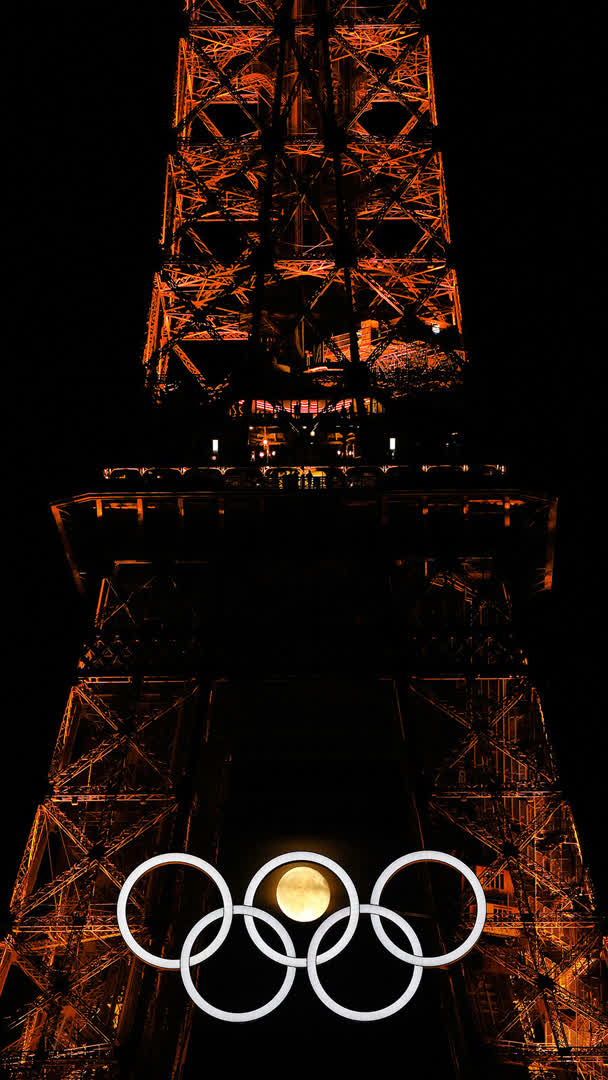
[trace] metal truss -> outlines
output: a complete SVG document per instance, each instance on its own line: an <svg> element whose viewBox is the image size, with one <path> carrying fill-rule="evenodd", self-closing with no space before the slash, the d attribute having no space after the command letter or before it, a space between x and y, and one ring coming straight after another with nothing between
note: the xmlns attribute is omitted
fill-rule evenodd
<svg viewBox="0 0 608 1080"><path fill-rule="evenodd" d="M489 921L464 979L473 1017L493 1060L550 1080L600 1080L608 1066L608 1021L603 1008L606 950L571 811L560 785L539 699L514 628L510 587L498 565L505 552L527 589L551 588L555 501L504 486L501 466L450 469L370 467L308 466L297 460L273 470L253 434L254 463L228 466L107 469L110 489L54 505L53 512L78 588L98 588L100 566L114 559L114 570L102 578L93 632L85 644L53 756L46 795L37 810L13 891L10 930L0 947L0 980L16 1003L10 1040L0 1059L12 1080L111 1080L125 1073L136 1030L139 1073L179 1080L187 1053L190 1020L157 977L128 955L115 920L115 899L129 869L156 851L187 850L196 829L196 849L218 855L224 760L208 743L207 712L213 682L235 662L211 636L209 611L224 619L216 571L231 543L243 550L243 529L258 537L298 492L311 515L329 499L346 536L375 531L374 573L384 574L392 632L378 631L383 677L392 676L419 741L425 790L419 800L426 843L462 853L480 875L488 897ZM303 419L382 414L382 399L457 385L465 363L456 277L453 269L424 0L383 0L362 8L352 0L186 0L186 27L179 45L172 151L168 159L162 231L163 263L154 283L144 360L149 384L159 400L181 385L204 402L225 404L227 424L255 415L297 430ZM175 952L174 925L188 892L155 883L134 890L132 926L140 941ZM266 389L268 372L296 375L299 389L283 395ZM469 899L463 896L461 920L470 921Z"/></svg>
<svg viewBox="0 0 608 1080"><path fill-rule="evenodd" d="M413 708L444 750L440 760L428 758L430 828L438 836L449 834L470 853L477 851L478 873L488 896L488 923L478 947L481 965L467 968L467 989L481 1035L503 1062L527 1064L531 1076L601 1078L608 1066L608 1016L602 996L602 954L606 962L605 942L590 882L584 868L572 813L561 789L538 694L525 672L505 674L505 651L496 649L497 627L510 624L510 603L504 585L472 560L451 560L450 567L427 561L424 586L416 610L424 641L433 638L433 623L443 628L442 640L451 639L444 655L443 672L412 677L409 689Z"/></svg>
<svg viewBox="0 0 608 1080"><path fill-rule="evenodd" d="M207 707L214 682L235 659L224 606L222 552L243 544L244 527L258 538L292 497L288 488L176 492L178 470L138 470L164 489L83 495L54 507L69 558L81 584L110 543L126 554L100 582L94 629L84 648L52 760L48 794L38 809L14 887L11 930L3 945L1 974L20 972L26 980L3 1061L11 1078L81 1079L118 1075L133 1029L143 1033L138 1052L164 1055L167 1075L177 1080L187 1053L189 1015L176 1012L169 993L128 954L118 933L114 907L125 873L145 857L173 846L218 853L224 763L218 760L202 774L191 750L194 744L210 757ZM391 629L378 654L395 680L407 737L419 742L425 788L418 795L426 844L457 851L478 870L488 898L489 919L474 962L466 964L466 987L477 1026L493 1057L538 1077L600 1079L608 1063L608 1019L603 1009L606 951L571 812L560 785L538 695L513 628L513 604L495 553L523 547L528 588L551 587L554 504L545 497L495 485L483 489L336 489L302 497L311 515L328 499L352 532L352 511L363 507L381 538L378 574L390 578L388 619ZM173 893L169 911L157 886L136 894L133 923L139 938L174 953L172 914L188 891ZM462 921L470 920L470 899L463 898ZM107 470L113 485L121 479L121 470ZM156 925L147 912L161 911Z"/></svg>
<svg viewBox="0 0 608 1080"><path fill-rule="evenodd" d="M116 1044L125 1015L125 1002L137 997L137 976L116 925L115 908L117 892L133 865L152 850L164 849L188 827L180 785L188 767L189 742L194 728L199 687L195 680L124 677L80 679L72 689L58 737L49 774L49 790L34 819L11 899L11 929L3 944L2 983L12 965L25 976L30 989L20 991L23 1001L11 1020L13 1039L3 1052L2 1063L11 1077L77 1078L113 1076L116 1070ZM134 898L134 922L144 939L150 940L150 925L143 922L144 892Z"/></svg>
<svg viewBox="0 0 608 1080"><path fill-rule="evenodd" d="M339 0L277 0L254 4L187 2L188 29L180 42L174 117L175 149L168 159L162 236L164 263L155 280L144 359L151 385L160 397L184 380L207 401L233 396L245 369L259 374L268 362L296 371L333 371L357 390L372 381L399 396L416 390L446 387L458 381L463 364L457 282L449 257L449 232L441 157L437 142L433 83L424 0L379 3L372 9Z"/></svg>

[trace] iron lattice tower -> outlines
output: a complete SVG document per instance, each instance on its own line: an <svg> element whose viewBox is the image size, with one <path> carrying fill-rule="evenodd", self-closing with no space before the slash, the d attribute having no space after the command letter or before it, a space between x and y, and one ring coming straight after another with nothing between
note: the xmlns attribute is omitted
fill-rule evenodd
<svg viewBox="0 0 608 1080"><path fill-rule="evenodd" d="M162 240L166 257L154 287L145 358L150 383L161 397L185 379L207 401L231 396L240 385L260 392L278 370L308 375L308 384L348 390L357 397L375 383L400 396L419 388L444 388L458 381L463 363L456 278L449 259L449 235L441 157L437 146L435 105L428 39L423 27L424 5L384 3L360 9L355 5L286 0L279 4L240 4L221 10L208 3L189 5L189 29L180 46L175 102L175 148L168 162Z"/></svg>
<svg viewBox="0 0 608 1080"><path fill-rule="evenodd" d="M394 722L411 762L405 797L426 845L453 850L478 869L490 902L487 930L450 1001L470 1016L488 1076L601 1079L608 1061L608 1030L601 979L607 957L571 811L560 785L539 699L517 639L514 616L552 582L555 500L510 486L501 466L403 465L389 442L387 418L396 400L457 386L463 366L457 288L449 256L449 237L423 2L367 5L296 2L209 3L186 3L188 23L179 47L173 151L168 162L163 229L164 264L155 281L145 354L147 377L157 397L199 395L219 428L197 467L107 469L103 489L54 504L53 510L77 586L97 598L93 632L85 645L51 763L48 792L38 809L13 891L11 929L4 943L0 972L18 1003L3 1063L13 1078L190 1077L193 1066L194 1021L166 980L140 965L123 945L115 919L116 894L132 866L156 851L191 850L210 859L229 858L235 832L229 811L241 784L254 822L266 822L264 795L247 786L248 737L231 719L244 699L254 716L257 756L272 761L278 730L267 718L311 699L311 669L340 726L357 714L357 696ZM134 933L175 952L177 911L188 915L188 893L152 879L135 894ZM314 613L297 629L292 604L294 595L314 597ZM303 746L284 732L279 753L294 763ZM448 1039L466 1077L465 1042L455 1032ZM453 931L461 934L472 916L464 898ZM350 728L343 765L357 739Z"/></svg>

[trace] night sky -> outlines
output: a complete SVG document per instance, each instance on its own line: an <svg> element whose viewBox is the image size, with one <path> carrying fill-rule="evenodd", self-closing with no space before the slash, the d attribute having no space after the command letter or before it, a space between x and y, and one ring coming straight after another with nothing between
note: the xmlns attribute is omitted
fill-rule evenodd
<svg viewBox="0 0 608 1080"><path fill-rule="evenodd" d="M5 677L11 702L5 714L5 847L2 898L6 904L36 804L44 797L46 771L88 615L72 584L47 506L50 499L97 487L102 465L188 461L188 437L178 449L168 419L145 399L140 361L153 273L160 263L158 238L179 18L178 2L66 3L27 6L27 25L14 43L19 71L10 91L21 130L9 170L15 183L15 202L4 206L16 238L9 303L3 315L17 333L6 358L10 439L8 516L9 652ZM437 0L431 25L449 208L472 372L470 381L468 429L472 453L483 460L512 462L531 486L561 496L555 592L530 628L527 645L540 687L566 790L573 804L584 850L605 909L608 903L608 871L602 825L607 753L602 620L604 583L601 366L602 316L591 297L601 258L589 190L599 173L597 132L590 114L588 34L581 7L539 0L533 6ZM9 797L10 777L18 780Z"/></svg>

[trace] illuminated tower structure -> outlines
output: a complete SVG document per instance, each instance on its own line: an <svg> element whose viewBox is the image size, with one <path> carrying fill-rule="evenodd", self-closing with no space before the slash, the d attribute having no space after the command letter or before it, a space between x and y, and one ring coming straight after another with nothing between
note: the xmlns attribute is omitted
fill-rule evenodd
<svg viewBox="0 0 608 1080"><path fill-rule="evenodd" d="M445 1005L446 1068L434 1075L601 1079L608 1064L608 1024L604 1010L606 953L569 805L562 792L541 708L515 629L537 592L551 589L556 506L550 495L511 486L504 467L409 459L403 416L427 414L459 385L465 365L437 130L424 0L366 5L318 0L187 1L187 23L179 47L173 150L168 160L162 239L165 259L154 284L144 361L155 398L199 399L207 443L198 461L168 466L108 468L101 486L52 506L76 583L95 603L94 621L61 725L48 781L18 873L0 971L16 1010L3 1063L12 1078L184 1077L197 1076L210 1030L202 1029L173 982L136 961L117 932L116 893L131 869L152 853L186 849L250 877L258 857L298 846L298 840L358 865L362 878L415 845L450 850L478 869L490 903L486 932L457 977L443 975L433 991ZM181 919L200 911L200 883L156 876L134 895L132 925L136 936L176 952ZM433 900L432 875L427 896L454 939L462 935L473 914L466 893Z"/></svg>

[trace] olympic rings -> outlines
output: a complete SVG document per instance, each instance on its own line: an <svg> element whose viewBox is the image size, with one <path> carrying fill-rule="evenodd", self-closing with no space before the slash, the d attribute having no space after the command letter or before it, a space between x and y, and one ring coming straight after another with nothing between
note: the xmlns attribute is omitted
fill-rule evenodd
<svg viewBox="0 0 608 1080"><path fill-rule="evenodd" d="M167 970L179 970L187 993L195 1004L210 1016L229 1022L247 1022L269 1015L285 1000L295 980L297 968L305 967L313 990L320 1000L337 1015L358 1021L374 1021L394 1015L409 1002L417 990L425 967L436 967L453 963L463 958L479 939L486 920L486 901L480 882L472 870L457 858L442 852L421 850L397 859L382 872L373 887L369 904L360 904L354 884L346 872L334 861L317 853L306 851L293 851L272 859L261 867L248 884L243 905L233 905L229 888L217 869L202 859L181 852L154 857L144 862L127 877L119 895L117 906L118 926L125 941L138 958L155 967ZM460 946L440 956L424 957L419 939L411 926L402 916L380 905L381 894L388 881L402 868L421 862L435 862L457 869L473 887L477 908L476 919L472 930ZM168 864L189 865L201 870L218 886L223 906L204 915L188 933L178 960L166 959L151 953L137 944L128 926L126 908L131 890L138 880L151 869ZM255 1009L239 1013L217 1008L206 1000L194 985L190 968L206 960L218 950L228 935L234 914L244 916L246 928L253 941L263 954L286 968L284 980L279 990L269 1002ZM413 967L408 985L399 998L385 1007L365 1012L346 1008L331 998L319 981L318 966L336 957L353 938L361 913L369 914L378 939L392 955ZM255 894L263 879L277 867L293 862L307 862L322 866L332 871L345 886L350 905L330 914L314 932L306 957L297 957L291 936L275 917L253 905ZM273 928L285 950L281 953L267 945L254 925L257 918ZM221 924L214 940L195 956L191 955L195 942L206 927L221 919ZM399 927L412 949L411 953L399 948L388 936L382 924L382 919L387 919ZM348 921L343 934L332 948L319 954L321 942L331 927L344 919Z"/></svg>

